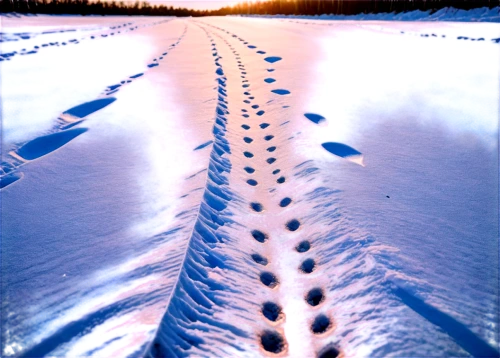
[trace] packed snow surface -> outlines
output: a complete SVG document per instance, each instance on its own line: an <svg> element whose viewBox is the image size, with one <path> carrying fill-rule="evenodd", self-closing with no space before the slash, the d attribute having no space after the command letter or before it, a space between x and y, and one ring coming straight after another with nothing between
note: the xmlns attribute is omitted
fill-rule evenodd
<svg viewBox="0 0 500 358"><path fill-rule="evenodd" d="M498 152L500 25L489 23L300 20L233 17L185 18L39 16L35 17L2 17L1 80L2 107L1 194L2 214L2 356L133 357L250 357L276 355L291 357L423 357L498 356L498 210Z"/></svg>

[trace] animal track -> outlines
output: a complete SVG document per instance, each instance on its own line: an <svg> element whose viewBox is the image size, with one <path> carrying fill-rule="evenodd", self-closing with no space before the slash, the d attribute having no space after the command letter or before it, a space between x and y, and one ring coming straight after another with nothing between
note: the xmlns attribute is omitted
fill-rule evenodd
<svg viewBox="0 0 500 358"><path fill-rule="evenodd" d="M296 251L300 253L308 252L311 246L309 242L310 241L301 241L296 247Z"/></svg>
<svg viewBox="0 0 500 358"><path fill-rule="evenodd" d="M269 352L277 354L282 352L285 348L285 343L284 339L281 334L276 331L266 330L261 335L261 342L263 349Z"/></svg>
<svg viewBox="0 0 500 358"><path fill-rule="evenodd" d="M266 57L264 60L270 63L274 63L279 61L283 58L275 56L269 56L271 57Z"/></svg>
<svg viewBox="0 0 500 358"><path fill-rule="evenodd" d="M85 128L78 128L64 131L36 138L21 147L16 154L26 160L34 160L50 153L58 149L88 130Z"/></svg>
<svg viewBox="0 0 500 358"><path fill-rule="evenodd" d="M61 117L68 122L87 117L89 115L105 107L114 102L117 99L113 97L106 98L102 98L87 102L71 108L67 110L62 113Z"/></svg>
<svg viewBox="0 0 500 358"><path fill-rule="evenodd" d="M265 317L269 320L273 322L275 322L281 319L282 319L283 315L282 310L280 306L273 302L265 302L262 306L262 312Z"/></svg>
<svg viewBox="0 0 500 358"><path fill-rule="evenodd" d="M259 254L254 253L254 254L251 255L252 259L257 263L261 265L266 266L268 263L268 259Z"/></svg>
<svg viewBox="0 0 500 358"><path fill-rule="evenodd" d="M286 179L285 180L285 176L284 178L283 176L279 178L275 181L280 184L284 183Z"/></svg>
<svg viewBox="0 0 500 358"><path fill-rule="evenodd" d="M314 123L318 124L322 123L326 121L326 118L320 115L311 113L305 113L304 116L308 119Z"/></svg>
<svg viewBox="0 0 500 358"><path fill-rule="evenodd" d="M266 286L272 289L278 286L279 282L275 275L273 273L266 271L267 272L262 272L260 275L260 281Z"/></svg>
<svg viewBox="0 0 500 358"><path fill-rule="evenodd" d="M317 306L323 302L325 298L323 290L320 288L313 288L308 292L306 296L306 300L309 305L314 307Z"/></svg>
<svg viewBox="0 0 500 358"><path fill-rule="evenodd" d="M249 179L248 181L247 179L247 183L252 186L257 186L258 184L258 182L257 181L253 179Z"/></svg>
<svg viewBox="0 0 500 358"><path fill-rule="evenodd" d="M321 314L317 316L316 317L311 325L311 329L314 334L321 334L325 332L330 328L331 328L332 324L330 320L326 315L322 314Z"/></svg>
<svg viewBox="0 0 500 358"><path fill-rule="evenodd" d="M290 231L294 231L298 230L300 226L300 222L296 219L292 219L286 223L286 228Z"/></svg>
<svg viewBox="0 0 500 358"><path fill-rule="evenodd" d="M290 94L290 91L289 91L285 89L277 89L270 91L279 95L286 95Z"/></svg>
<svg viewBox="0 0 500 358"><path fill-rule="evenodd" d="M318 353L318 358L335 358L339 357L340 353L338 349L332 345L329 345L324 348Z"/></svg>
<svg viewBox="0 0 500 358"><path fill-rule="evenodd" d="M258 230L253 230L251 233L253 238L257 241L261 243L263 243L267 241L268 239L268 235Z"/></svg>
<svg viewBox="0 0 500 358"><path fill-rule="evenodd" d="M316 267L316 263L315 262L312 258L308 258L302 262L300 266L300 270L304 273L308 274L313 272L314 271Z"/></svg>
<svg viewBox="0 0 500 358"><path fill-rule="evenodd" d="M363 157L362 153L355 149L345 144L332 142L324 143L321 146L329 152L339 157L344 158L359 165L364 166L363 161Z"/></svg>
<svg viewBox="0 0 500 358"><path fill-rule="evenodd" d="M264 209L262 204L254 202L253 201L250 205L251 208L256 212L262 212Z"/></svg>
<svg viewBox="0 0 500 358"><path fill-rule="evenodd" d="M292 201L292 199L288 197L286 197L282 199L279 204L281 208L282 207L287 207Z"/></svg>

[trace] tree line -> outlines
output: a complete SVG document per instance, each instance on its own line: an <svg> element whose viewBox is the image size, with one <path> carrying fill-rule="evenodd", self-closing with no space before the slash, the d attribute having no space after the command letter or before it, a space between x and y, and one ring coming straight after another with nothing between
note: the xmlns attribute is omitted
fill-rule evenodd
<svg viewBox="0 0 500 358"><path fill-rule="evenodd" d="M445 7L451 7L467 10L480 7L492 8L500 5L500 0L281 0L247 1L230 6L223 7L217 10L197 10L161 5L152 5L147 2L114 1L64 0L0 0L0 13L14 12L24 14L63 14L96 15L135 15L158 16L214 16L254 14L269 15L283 14L288 15L317 15L321 14L352 15L363 13L372 13L403 12L417 10L429 11L433 12Z"/></svg>

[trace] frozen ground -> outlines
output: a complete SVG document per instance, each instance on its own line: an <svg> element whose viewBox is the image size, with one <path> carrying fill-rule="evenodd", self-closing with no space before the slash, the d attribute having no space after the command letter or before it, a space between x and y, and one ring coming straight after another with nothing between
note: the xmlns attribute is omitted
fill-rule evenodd
<svg viewBox="0 0 500 358"><path fill-rule="evenodd" d="M346 357L423 357L498 356L498 148L500 25L490 23L347 21L313 21L243 18L36 17L2 18L2 191L2 350L4 356L124 357L129 356L253 357L277 354L292 357L335 356L339 351Z"/></svg>

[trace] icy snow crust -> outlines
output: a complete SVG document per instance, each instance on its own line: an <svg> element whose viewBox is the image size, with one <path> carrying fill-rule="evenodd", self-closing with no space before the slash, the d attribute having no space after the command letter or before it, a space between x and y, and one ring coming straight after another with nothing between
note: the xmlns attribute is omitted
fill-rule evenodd
<svg viewBox="0 0 500 358"><path fill-rule="evenodd" d="M2 351L5 356L181 357L186 356L243 357L276 355L292 357L451 356L498 356L498 181L499 45L494 41L500 29L496 24L328 21L295 23L269 19L225 18L182 19L42 17L3 18L4 33L39 33L35 40L54 35L53 41L66 41L73 31L43 34L44 28L95 32L94 37L68 46L53 46L29 55L8 56L2 63L3 134L1 191L2 209ZM114 26L131 22L138 28L108 37L97 36ZM21 53L24 39L8 42L10 51ZM483 41L457 41L458 36L487 39Z"/></svg>

